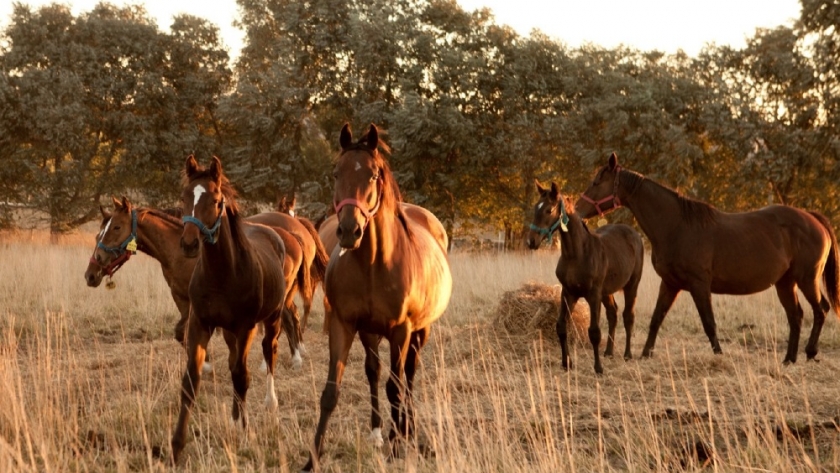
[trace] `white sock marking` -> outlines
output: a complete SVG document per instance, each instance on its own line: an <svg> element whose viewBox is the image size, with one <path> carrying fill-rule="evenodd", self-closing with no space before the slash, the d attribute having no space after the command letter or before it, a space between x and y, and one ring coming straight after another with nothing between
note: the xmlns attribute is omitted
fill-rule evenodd
<svg viewBox="0 0 840 473"><path fill-rule="evenodd" d="M277 410L279 403L275 393L274 384L274 379L271 374L267 374L266 384L267 388L266 396L265 401L266 407L270 410Z"/></svg>
<svg viewBox="0 0 840 473"><path fill-rule="evenodd" d="M383 440L381 428L374 428L370 434L369 439L375 448L381 448L384 444L384 440Z"/></svg>
<svg viewBox="0 0 840 473"><path fill-rule="evenodd" d="M306 354L306 350L303 343L301 341L299 344L298 350L299 349L301 356L305 356Z"/></svg>
<svg viewBox="0 0 840 473"><path fill-rule="evenodd" d="M259 370L261 373L265 373L268 371L267 368L267 363L264 358L259 368Z"/></svg>
<svg viewBox="0 0 840 473"><path fill-rule="evenodd" d="M210 362L205 361L202 366L202 373L205 374L209 374L213 372L213 369L212 364L208 363Z"/></svg>
<svg viewBox="0 0 840 473"><path fill-rule="evenodd" d="M289 215L293 217L295 217L295 211L293 210L289 210Z"/></svg>
<svg viewBox="0 0 840 473"><path fill-rule="evenodd" d="M201 197L206 191L206 189L201 185L197 185L194 189L194 205L192 213L192 216L195 217L195 208L197 205Z"/></svg>
<svg viewBox="0 0 840 473"><path fill-rule="evenodd" d="M301 355L299 347L297 350L296 348L294 355L292 359L292 368L296 370L300 369L302 366L302 360Z"/></svg>

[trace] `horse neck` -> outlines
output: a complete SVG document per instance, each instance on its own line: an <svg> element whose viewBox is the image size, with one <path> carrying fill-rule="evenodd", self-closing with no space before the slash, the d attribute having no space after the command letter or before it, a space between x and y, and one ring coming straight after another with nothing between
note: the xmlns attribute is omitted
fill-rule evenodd
<svg viewBox="0 0 840 473"><path fill-rule="evenodd" d="M559 230L561 245L561 256L565 258L575 258L583 255L585 250L585 244L589 238L594 238L586 228L580 216L573 212L567 214L569 218L566 231Z"/></svg>
<svg viewBox="0 0 840 473"><path fill-rule="evenodd" d="M395 214L395 210L392 206L384 207L371 219L360 243L360 249L364 248L364 251L360 254L365 255L365 259L372 263L378 260L386 261L391 261L395 250L399 246L398 238L401 233L398 227L399 223Z"/></svg>
<svg viewBox="0 0 840 473"><path fill-rule="evenodd" d="M148 211L144 211L138 216L137 231L138 250L145 253L159 261L164 267L173 267L183 258L179 243L179 238L183 231L183 226L166 220Z"/></svg>
<svg viewBox="0 0 840 473"><path fill-rule="evenodd" d="M213 270L213 274L222 275L236 272L243 267L243 263L247 260L251 246L244 234L240 218L227 213L222 219L217 240L214 244L202 242L201 258L205 266Z"/></svg>
<svg viewBox="0 0 840 473"><path fill-rule="evenodd" d="M622 199L623 204L633 213L641 228L650 241L653 247L657 246L668 240L674 232L679 230L682 226L682 214L677 195L648 179L644 179L633 193Z"/></svg>

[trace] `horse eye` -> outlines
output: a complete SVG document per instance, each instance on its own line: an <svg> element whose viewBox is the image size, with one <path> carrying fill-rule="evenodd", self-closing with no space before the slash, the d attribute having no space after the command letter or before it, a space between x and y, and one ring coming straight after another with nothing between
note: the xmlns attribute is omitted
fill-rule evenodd
<svg viewBox="0 0 840 473"><path fill-rule="evenodd" d="M116 226L115 225L114 230L120 230L121 226Z"/></svg>

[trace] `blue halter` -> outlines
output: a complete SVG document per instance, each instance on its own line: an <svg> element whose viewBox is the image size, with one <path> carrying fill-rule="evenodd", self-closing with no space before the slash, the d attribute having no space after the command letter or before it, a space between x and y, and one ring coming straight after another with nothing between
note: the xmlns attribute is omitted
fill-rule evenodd
<svg viewBox="0 0 840 473"><path fill-rule="evenodd" d="M569 222L569 218L566 211L563 199L561 198L559 202L560 210L560 215L554 224L553 224L548 228L540 227L532 223L529 228L534 231L545 237L549 237L553 233L559 228L564 232L568 231L567 226Z"/></svg>
<svg viewBox="0 0 840 473"><path fill-rule="evenodd" d="M191 223L197 226L199 230L204 236L204 241L210 244L215 244L218 239L218 232L220 228L222 219L225 213L226 208L225 200L222 200L222 208L216 221L212 227L208 228L198 219L192 216L183 216L182 220L184 224Z"/></svg>
<svg viewBox="0 0 840 473"><path fill-rule="evenodd" d="M109 247L103 244L101 240L97 243L97 247L102 249L107 252L113 254L118 257L125 253L128 246L132 241L136 240L137 232L137 215L135 210L131 210L132 224L132 229L130 234L119 246L113 247ZM133 253L137 251L129 250Z"/></svg>

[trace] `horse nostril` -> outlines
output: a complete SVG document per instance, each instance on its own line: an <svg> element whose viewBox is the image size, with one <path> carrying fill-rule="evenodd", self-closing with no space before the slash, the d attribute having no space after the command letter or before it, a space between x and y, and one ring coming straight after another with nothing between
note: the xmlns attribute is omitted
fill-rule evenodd
<svg viewBox="0 0 840 473"><path fill-rule="evenodd" d="M354 232L354 237L357 239L361 238L362 234L362 232L361 227L357 226Z"/></svg>
<svg viewBox="0 0 840 473"><path fill-rule="evenodd" d="M336 230L336 234L338 238L341 238L342 234L342 229L340 225L339 225Z"/></svg>

